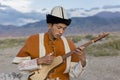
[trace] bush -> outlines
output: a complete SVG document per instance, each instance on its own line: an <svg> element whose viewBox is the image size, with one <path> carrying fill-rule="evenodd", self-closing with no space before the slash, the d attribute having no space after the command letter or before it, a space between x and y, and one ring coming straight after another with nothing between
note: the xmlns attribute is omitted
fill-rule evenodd
<svg viewBox="0 0 120 80"><path fill-rule="evenodd" d="M115 56L116 54L116 56L120 54L120 50L119 52L120 48L120 40L114 40L110 41L102 43L97 44L90 46L86 49L86 53L88 53L88 55L99 56Z"/></svg>
<svg viewBox="0 0 120 80"><path fill-rule="evenodd" d="M86 35L85 38L89 40L96 38L92 35Z"/></svg>
<svg viewBox="0 0 120 80"><path fill-rule="evenodd" d="M26 39L24 38L21 38L17 39L10 39L0 40L0 49L9 48L14 47L19 45L23 45L23 43L24 43Z"/></svg>
<svg viewBox="0 0 120 80"><path fill-rule="evenodd" d="M76 43L82 39L82 37L80 36L67 36L68 39L70 39L75 43Z"/></svg>

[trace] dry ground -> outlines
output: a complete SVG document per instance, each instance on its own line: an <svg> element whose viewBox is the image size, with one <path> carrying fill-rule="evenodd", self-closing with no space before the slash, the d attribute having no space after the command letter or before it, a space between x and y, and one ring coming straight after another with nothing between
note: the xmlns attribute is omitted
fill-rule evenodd
<svg viewBox="0 0 120 80"><path fill-rule="evenodd" d="M87 64L86 68L84 72L79 78L80 79L71 79L74 80L120 80L120 56L108 57L97 57L87 56ZM16 69L16 65L14 65L11 63L13 59L21 47L21 46L18 47L10 48L2 50L0 50L0 73L16 72L18 72L17 67Z"/></svg>

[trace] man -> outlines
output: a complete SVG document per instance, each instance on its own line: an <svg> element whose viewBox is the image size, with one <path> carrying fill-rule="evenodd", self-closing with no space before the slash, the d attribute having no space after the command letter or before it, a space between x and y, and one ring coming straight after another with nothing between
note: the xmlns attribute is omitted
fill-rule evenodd
<svg viewBox="0 0 120 80"><path fill-rule="evenodd" d="M26 42L26 43L14 59L13 62L14 63L19 63L19 70L27 72L33 71L38 69L38 65L40 70L41 69L42 71L43 65L51 65L54 60L57 56L62 56L71 51L74 50L73 54L65 59L62 64L61 64L51 71L49 73L46 77L46 80L69 80L69 75L73 77L78 77L78 73L79 75L81 71L80 65L84 68L86 64L86 60L85 55L82 49L83 49L82 47L76 48L72 41L69 40L62 36L66 29L70 24L71 23L71 19L68 18L66 12L64 8L60 6L56 6L56 7L52 9L51 14L47 14L46 17L47 20L46 21L48 25L48 32L40 34L37 34L30 36ZM72 68L71 70L69 69ZM73 70L76 69L78 70ZM29 77L30 79L30 76Z"/></svg>

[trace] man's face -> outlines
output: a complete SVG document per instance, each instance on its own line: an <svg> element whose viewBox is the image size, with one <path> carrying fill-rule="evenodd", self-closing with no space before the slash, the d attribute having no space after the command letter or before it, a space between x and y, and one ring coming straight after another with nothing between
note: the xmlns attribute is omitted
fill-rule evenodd
<svg viewBox="0 0 120 80"><path fill-rule="evenodd" d="M54 24L50 26L49 25L49 30L54 38L56 38L56 39L61 37L62 36L64 32L67 27L68 26L62 23L57 23L59 24Z"/></svg>

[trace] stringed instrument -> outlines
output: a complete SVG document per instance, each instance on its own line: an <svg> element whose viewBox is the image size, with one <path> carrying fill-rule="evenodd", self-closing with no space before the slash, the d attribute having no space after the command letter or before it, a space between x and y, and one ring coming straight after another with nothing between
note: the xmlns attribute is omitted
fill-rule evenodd
<svg viewBox="0 0 120 80"><path fill-rule="evenodd" d="M32 72L32 75L30 75L30 79L33 80L45 80L47 77L50 71L51 71L58 66L63 63L63 62L67 57L71 56L74 52L74 50L71 51L66 54L62 56L58 56L54 58L53 62L49 65L42 65L42 69L38 69L38 70ZM108 33L104 33L100 35L94 39L93 39L86 43L80 46L80 47L84 47L84 49L91 44L96 42L100 40L110 34Z"/></svg>

